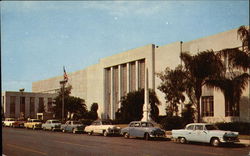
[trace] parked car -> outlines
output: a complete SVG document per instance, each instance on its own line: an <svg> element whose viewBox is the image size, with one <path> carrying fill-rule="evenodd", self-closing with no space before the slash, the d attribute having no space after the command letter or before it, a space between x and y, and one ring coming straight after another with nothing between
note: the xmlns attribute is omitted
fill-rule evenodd
<svg viewBox="0 0 250 156"><path fill-rule="evenodd" d="M98 120L94 121L91 125L87 126L86 126L84 131L90 135L95 134L101 134L105 136L114 135L120 135L120 127L118 127L114 125L112 125L112 123L110 121L106 120Z"/></svg>
<svg viewBox="0 0 250 156"><path fill-rule="evenodd" d="M42 129L45 130L51 130L52 131L61 130L61 122L59 120L51 119L52 120L48 120L43 124L42 125Z"/></svg>
<svg viewBox="0 0 250 156"><path fill-rule="evenodd" d="M212 124L202 123L194 123L186 125L185 129L176 130L172 130L172 136L173 138L178 140L181 143L185 143L189 141L198 142L210 143L213 146L218 146L222 143L232 143L239 142L238 135L239 134L238 132L226 131L219 130L216 126Z"/></svg>
<svg viewBox="0 0 250 156"><path fill-rule="evenodd" d="M161 138L165 137L165 131L159 128L154 127L154 126L151 122L137 121L134 121L130 122L129 126L125 128L121 129L121 133L125 138L136 137L144 138L145 140L149 140L151 138L155 138L159 137Z"/></svg>
<svg viewBox="0 0 250 156"><path fill-rule="evenodd" d="M16 121L13 123L12 122L12 127L17 128L24 128L24 124L27 122L23 120L18 120Z"/></svg>
<svg viewBox="0 0 250 156"><path fill-rule="evenodd" d="M42 122L38 119L29 119L25 124L24 122L24 127L28 129L28 128L32 128L33 130L37 129L41 129L42 125Z"/></svg>
<svg viewBox="0 0 250 156"><path fill-rule="evenodd" d="M12 127L12 125L15 121L15 119L13 118L4 118L6 119L2 122L3 126Z"/></svg>
<svg viewBox="0 0 250 156"><path fill-rule="evenodd" d="M61 128L62 132L71 132L75 133L79 132L83 133L84 129L84 125L82 124L78 121L67 121L66 123L61 125Z"/></svg>

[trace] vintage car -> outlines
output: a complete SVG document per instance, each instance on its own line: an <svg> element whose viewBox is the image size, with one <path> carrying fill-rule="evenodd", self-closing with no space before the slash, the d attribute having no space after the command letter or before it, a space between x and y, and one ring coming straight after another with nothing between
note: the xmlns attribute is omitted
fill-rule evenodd
<svg viewBox="0 0 250 156"><path fill-rule="evenodd" d="M32 128L33 130L37 129L41 129L42 125L42 122L38 119L28 119L28 120L25 124L24 122L24 127L28 129L28 128Z"/></svg>
<svg viewBox="0 0 250 156"><path fill-rule="evenodd" d="M79 132L83 133L84 129L84 125L79 122L80 121L74 121L70 120L68 121L64 124L61 125L61 128L62 132L71 132L75 133Z"/></svg>
<svg viewBox="0 0 250 156"><path fill-rule="evenodd" d="M10 127L12 127L12 125L15 121L15 119L13 118L4 118L6 119L2 122L3 126Z"/></svg>
<svg viewBox="0 0 250 156"><path fill-rule="evenodd" d="M12 122L12 127L17 128L24 128L24 123L26 123L26 121L22 120L19 120L15 121L13 124Z"/></svg>
<svg viewBox="0 0 250 156"><path fill-rule="evenodd" d="M43 124L42 125L42 129L45 130L51 130L52 131L61 130L61 122L59 120L51 119L52 120L48 120Z"/></svg>
<svg viewBox="0 0 250 156"><path fill-rule="evenodd" d="M112 125L112 123L110 121L106 120L98 120L94 121L91 125L87 126L86 126L84 131L90 135L95 134L100 134L105 136L114 135L120 135L120 127L118 127L114 125Z"/></svg>
<svg viewBox="0 0 250 156"><path fill-rule="evenodd" d="M198 142L209 143L213 146L219 146L221 142L222 143L232 143L239 142L238 136L238 132L226 131L219 130L216 126L212 124L202 123L194 123L186 125L185 129L176 130L172 130L172 137L177 140L181 143L185 143L189 141Z"/></svg>
<svg viewBox="0 0 250 156"><path fill-rule="evenodd" d="M148 139L160 137L161 138L165 137L165 131L159 128L154 127L154 126L151 122L137 121L131 121L128 127L122 129L121 132L121 133L125 138L136 137L144 138L146 140L150 140Z"/></svg>

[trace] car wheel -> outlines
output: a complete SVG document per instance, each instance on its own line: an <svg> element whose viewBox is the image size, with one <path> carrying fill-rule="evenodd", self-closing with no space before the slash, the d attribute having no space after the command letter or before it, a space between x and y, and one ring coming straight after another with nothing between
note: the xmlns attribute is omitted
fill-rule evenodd
<svg viewBox="0 0 250 156"><path fill-rule="evenodd" d="M55 131L55 130L52 126L51 131Z"/></svg>
<svg viewBox="0 0 250 156"><path fill-rule="evenodd" d="M45 127L42 128L45 132L46 128Z"/></svg>
<svg viewBox="0 0 250 156"><path fill-rule="evenodd" d="M218 138L213 138L211 141L211 145L216 147L220 145L220 142Z"/></svg>
<svg viewBox="0 0 250 156"><path fill-rule="evenodd" d="M35 130L35 127L33 125L32 129Z"/></svg>
<svg viewBox="0 0 250 156"><path fill-rule="evenodd" d="M65 133L66 132L65 129L62 129L62 132Z"/></svg>
<svg viewBox="0 0 250 156"><path fill-rule="evenodd" d="M104 131L103 134L103 136L106 136L104 137L108 136L108 132L106 131Z"/></svg>
<svg viewBox="0 0 250 156"><path fill-rule="evenodd" d="M150 140L150 135L147 133L145 133L144 138L146 140Z"/></svg>
<svg viewBox="0 0 250 156"><path fill-rule="evenodd" d="M93 131L89 132L88 131L88 135L92 135L93 133Z"/></svg>
<svg viewBox="0 0 250 156"><path fill-rule="evenodd" d="M182 144L186 143L186 139L184 137L180 137L182 138L179 138L179 142Z"/></svg>
<svg viewBox="0 0 250 156"><path fill-rule="evenodd" d="M129 139L130 135L129 137L129 133L124 133L124 138Z"/></svg>
<svg viewBox="0 0 250 156"><path fill-rule="evenodd" d="M74 128L72 132L75 134L76 134L76 129Z"/></svg>

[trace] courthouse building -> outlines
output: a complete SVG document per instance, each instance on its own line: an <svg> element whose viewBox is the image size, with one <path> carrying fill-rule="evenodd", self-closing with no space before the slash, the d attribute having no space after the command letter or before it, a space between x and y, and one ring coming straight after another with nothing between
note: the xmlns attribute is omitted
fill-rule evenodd
<svg viewBox="0 0 250 156"><path fill-rule="evenodd" d="M240 47L242 44L237 35L237 29L233 29L225 32L191 41L185 42L177 42L161 46L157 46L152 44L119 53L115 55L100 59L98 64L95 64L79 71L68 73L68 84L72 85L72 95L84 99L89 109L92 103L98 103L99 107L98 111L99 117L115 119L115 113L120 106L120 99L129 92L144 88L145 80L145 69L148 69L149 88L154 89L161 103L159 107L160 115L165 115L165 109L167 105L164 98L164 94L157 89L161 81L155 74L164 71L166 67L174 68L182 62L179 57L181 51L187 51L194 55L202 51L211 50L218 51L227 48L231 48ZM250 121L249 84L244 92L242 100L239 106L234 111L240 112L233 116L232 115L230 106L225 106L223 93L218 90L203 88L203 94L201 100L201 112L204 121L212 122L221 121L229 122L232 121ZM32 92L47 93L55 93L60 87L59 83L63 78L63 76L58 76L32 83Z"/></svg>

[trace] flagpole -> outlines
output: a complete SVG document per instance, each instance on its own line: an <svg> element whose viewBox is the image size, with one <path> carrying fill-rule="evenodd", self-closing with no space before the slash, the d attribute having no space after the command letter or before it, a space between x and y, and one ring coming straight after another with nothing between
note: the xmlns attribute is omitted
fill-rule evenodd
<svg viewBox="0 0 250 156"><path fill-rule="evenodd" d="M65 99L64 95L65 85L67 83L68 79L65 69L64 65L63 68L63 70L64 74L62 82L61 80L60 83L62 86L62 123L64 120L64 104L65 106L64 97Z"/></svg>

